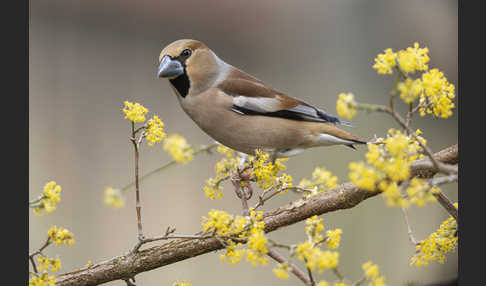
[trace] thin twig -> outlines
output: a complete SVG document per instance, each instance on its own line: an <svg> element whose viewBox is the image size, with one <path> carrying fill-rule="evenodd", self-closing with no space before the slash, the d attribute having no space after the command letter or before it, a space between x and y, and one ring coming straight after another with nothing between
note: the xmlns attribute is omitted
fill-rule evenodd
<svg viewBox="0 0 486 286"><path fill-rule="evenodd" d="M291 268L291 272L306 285L310 286L314 285L310 279L306 277L306 274L296 266L293 264L287 261L284 257L274 250L273 249L269 249L267 255L273 259L281 264L285 264L286 263Z"/></svg>
<svg viewBox="0 0 486 286"><path fill-rule="evenodd" d="M32 264L33 268L36 274L38 271L35 262L34 257L39 254L42 254L42 251L50 245L51 243L50 237L48 237L45 243L36 251L30 254L29 255L29 259Z"/></svg>
<svg viewBox="0 0 486 286"><path fill-rule="evenodd" d="M406 209L402 207L402 211L407 227L408 231L408 235L411 242L414 246L417 245L417 242L414 237L413 234L409 221L408 216Z"/></svg>
<svg viewBox="0 0 486 286"><path fill-rule="evenodd" d="M316 284L312 274L312 270L308 267L306 265L306 267L310 281L311 281L312 285L315 285Z"/></svg>
<svg viewBox="0 0 486 286"><path fill-rule="evenodd" d="M337 276L340 281L343 281L344 280L344 276L341 274L337 268L338 267L333 267L335 268L332 268L333 273Z"/></svg>
<svg viewBox="0 0 486 286"><path fill-rule="evenodd" d="M362 278L354 283L353 286L358 286L360 285L367 280L366 277L367 276L363 276Z"/></svg>
<svg viewBox="0 0 486 286"><path fill-rule="evenodd" d="M135 176L136 198L136 207L137 219L138 237L139 241L144 239L143 238L142 224L141 217L141 209L140 198L139 177L139 143L143 137L142 135L138 141L135 137L134 121L133 123L132 121L132 136L131 140L133 144L134 148L135 158Z"/></svg>

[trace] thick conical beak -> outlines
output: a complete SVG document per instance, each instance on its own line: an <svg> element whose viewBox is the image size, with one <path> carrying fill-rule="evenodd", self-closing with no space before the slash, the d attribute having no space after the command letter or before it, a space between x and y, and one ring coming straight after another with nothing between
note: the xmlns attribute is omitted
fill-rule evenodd
<svg viewBox="0 0 486 286"><path fill-rule="evenodd" d="M174 78L184 73L184 69L180 62L177 60L173 60L168 56L167 55L162 58L158 68L158 73L157 73L159 78Z"/></svg>

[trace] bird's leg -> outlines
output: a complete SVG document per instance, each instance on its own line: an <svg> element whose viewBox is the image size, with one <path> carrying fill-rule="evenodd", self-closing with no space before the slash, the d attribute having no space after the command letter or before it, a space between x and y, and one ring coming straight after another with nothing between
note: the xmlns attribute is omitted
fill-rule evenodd
<svg viewBox="0 0 486 286"><path fill-rule="evenodd" d="M277 158L277 156L278 150L274 149L274 150L270 152L270 159L272 164L275 164L275 162Z"/></svg>
<svg viewBox="0 0 486 286"><path fill-rule="evenodd" d="M236 192L237 197L241 199L242 197L242 193L240 189L239 179L239 175L240 174L236 173L232 175L231 181L235 189L235 194Z"/></svg>
<svg viewBox="0 0 486 286"><path fill-rule="evenodd" d="M246 180L246 184L248 192L246 199L248 200L252 197L253 191L251 184L252 183L248 180L247 182Z"/></svg>

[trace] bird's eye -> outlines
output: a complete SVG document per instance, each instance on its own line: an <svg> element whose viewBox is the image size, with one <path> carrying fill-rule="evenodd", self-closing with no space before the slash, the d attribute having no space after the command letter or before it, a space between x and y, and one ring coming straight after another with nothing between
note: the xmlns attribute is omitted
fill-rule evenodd
<svg viewBox="0 0 486 286"><path fill-rule="evenodd" d="M191 55L192 51L188 49L186 49L182 51L181 55L187 57L189 57Z"/></svg>

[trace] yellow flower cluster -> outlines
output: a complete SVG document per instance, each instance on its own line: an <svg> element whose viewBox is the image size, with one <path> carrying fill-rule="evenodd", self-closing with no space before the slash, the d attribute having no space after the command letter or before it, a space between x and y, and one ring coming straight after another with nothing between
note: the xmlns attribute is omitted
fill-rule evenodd
<svg viewBox="0 0 486 286"><path fill-rule="evenodd" d="M428 69L428 63L430 59L428 55L428 48L419 48L419 43L415 42L413 47L409 47L405 50L399 50L397 58L398 66L402 72L406 73L413 73L416 71L423 71Z"/></svg>
<svg viewBox="0 0 486 286"><path fill-rule="evenodd" d="M389 48L385 50L383 54L378 54L376 58L375 59L375 63L373 66L374 70L375 68L379 74L392 74L392 68L395 67L396 63L395 59L397 58L397 54L393 53L392 49Z"/></svg>
<svg viewBox="0 0 486 286"><path fill-rule="evenodd" d="M428 48L420 48L418 43L414 43L413 47L409 47L405 50L399 50L398 53L394 53L390 48L386 49L383 54L378 54L375 59L375 63L372 67L380 74L392 74L392 69L398 65L398 67L404 74L413 73L416 71L423 71L428 69L428 63L430 59L428 55Z"/></svg>
<svg viewBox="0 0 486 286"><path fill-rule="evenodd" d="M194 148L189 144L187 142L185 138L177 134L172 134L165 139L163 149L169 153L176 162L182 163L186 163L194 159Z"/></svg>
<svg viewBox="0 0 486 286"><path fill-rule="evenodd" d="M439 188L435 187L431 187L425 180L418 178L412 178L409 185L407 189L407 193L410 201L410 203L416 204L418 206L424 206L428 202L436 202L437 200L435 194L439 193Z"/></svg>
<svg viewBox="0 0 486 286"><path fill-rule="evenodd" d="M357 108L357 104L352 93L340 93L338 96L338 101L337 99L336 105L337 113L341 116L350 119L355 116Z"/></svg>
<svg viewBox="0 0 486 286"><path fill-rule="evenodd" d="M455 96L454 92L455 88L453 84L449 83L442 73L437 69L431 69L429 72L422 74L422 84L424 92L421 94L420 101L421 106L420 111L421 116L425 116L427 114L433 114L437 117L446 118L452 115L452 108L454 108L454 104L452 100Z"/></svg>
<svg viewBox="0 0 486 286"><path fill-rule="evenodd" d="M61 269L61 262L59 258L57 258L51 259L45 256L40 255L38 258L39 265L38 270L41 271L47 271L50 267L50 271L55 272Z"/></svg>
<svg viewBox="0 0 486 286"><path fill-rule="evenodd" d="M48 233L48 237L49 237L51 242L53 242L57 245L64 243L69 246L72 246L75 242L73 233L69 232L70 231L61 227L57 228L56 226L53 226L49 229Z"/></svg>
<svg viewBox="0 0 486 286"><path fill-rule="evenodd" d="M224 156L222 159L215 164L216 177L206 180L206 185L204 188L205 195L212 199L219 199L223 196L221 184L225 180L230 179L232 174L238 170L249 170L250 181L256 182L259 187L265 189L272 187L276 189L281 189L281 194L286 192L290 186L292 188L292 177L289 175L284 173L278 177L278 173L286 168L283 163L289 159L285 158L276 159L275 164L269 161L269 154L257 149L254 156L248 156L245 162L240 167L240 158L235 156L235 152L229 148L219 144L216 150ZM239 182L242 188L246 187L247 182L243 180Z"/></svg>
<svg viewBox="0 0 486 286"><path fill-rule="evenodd" d="M342 230L340 229L333 229L335 230L330 230L326 231L326 239L325 241L328 247L332 249L338 248L340 242Z"/></svg>
<svg viewBox="0 0 486 286"><path fill-rule="evenodd" d="M305 230L308 237L308 240L312 243L317 243L323 240L323 237L321 233L324 229L324 227L322 223L324 218L320 218L316 215L313 216L305 220Z"/></svg>
<svg viewBox="0 0 486 286"><path fill-rule="evenodd" d="M423 87L421 79L417 79L413 80L413 79L408 78L403 82L399 82L397 86L397 88L400 93L400 97L404 102L408 104L412 103L421 95L423 91Z"/></svg>
<svg viewBox="0 0 486 286"><path fill-rule="evenodd" d="M276 159L275 164L269 161L269 154L257 149L255 152L255 156L250 156L248 161L252 164L252 168L251 175L254 176L259 187L263 189L267 189L275 185L277 178L277 174L282 170L286 169L285 165L282 163L287 162L288 158L282 158ZM284 180L286 183L287 187L292 187L291 180L289 175L284 174L285 177Z"/></svg>
<svg viewBox="0 0 486 286"><path fill-rule="evenodd" d="M288 271L290 271L290 266L286 263L280 263L276 266L278 267L272 270L275 275L279 278L285 280L289 279L289 276Z"/></svg>
<svg viewBox="0 0 486 286"><path fill-rule="evenodd" d="M125 100L124 105L123 112L126 114L125 119L128 119L135 123L140 123L145 121L146 120L145 116L148 112L148 109L138 103L133 103Z"/></svg>
<svg viewBox="0 0 486 286"><path fill-rule="evenodd" d="M452 110L455 106L452 101L455 96L455 89L454 85L450 83L438 69L431 69L431 70L422 74L422 77L414 80L408 78L403 82L398 83L397 88L400 92L400 96L405 102L410 104L420 97L419 104L420 115L432 114L436 117L446 118L452 115Z"/></svg>
<svg viewBox="0 0 486 286"><path fill-rule="evenodd" d="M124 207L125 203L125 197L122 192L118 189L115 189L111 187L107 187L104 191L104 203L109 206L116 208L120 208Z"/></svg>
<svg viewBox="0 0 486 286"><path fill-rule="evenodd" d="M434 69L428 70L428 63L430 59L428 55L428 48L420 48L418 43L414 43L413 47L409 47L405 50L401 50L395 53L390 49L385 50L385 54L379 54L375 59L375 65L372 67L377 70L379 74L391 74L394 67L397 67L406 77L405 81L397 83L397 89L400 93L400 97L405 103L411 104L419 97L419 110L422 117L428 114L432 114L436 117L446 118L452 115L453 102L455 89L454 85L450 83L438 69ZM409 74L417 72L415 71L423 71L422 76L415 79L409 78ZM343 114L345 114L345 109L343 109Z"/></svg>
<svg viewBox="0 0 486 286"><path fill-rule="evenodd" d="M234 152L232 149L221 144L218 144L216 149L220 154L224 155L229 158L233 156Z"/></svg>
<svg viewBox="0 0 486 286"><path fill-rule="evenodd" d="M29 282L29 286L54 286L55 284L56 279L55 276L49 275L48 273L44 273L39 276L33 276Z"/></svg>
<svg viewBox="0 0 486 286"><path fill-rule="evenodd" d="M321 193L325 191L333 188L337 186L338 177L333 176L331 172L322 167L316 167L313 172L311 180L304 178L299 183L298 187L304 189L311 190L311 192L304 193L304 197L309 197Z"/></svg>
<svg viewBox="0 0 486 286"><path fill-rule="evenodd" d="M327 250L323 251L319 246L323 240L321 232L325 229L322 223L323 219L316 216L312 216L306 220L305 230L308 238L307 242L299 243L297 246L295 251L299 260L305 261L307 267L311 270L317 269L319 273L330 268L335 268L338 264L339 253ZM339 235L341 231L339 230L338 232L334 231L333 236ZM337 240L335 236L333 240ZM337 243L339 245L339 238ZM330 245L333 245L332 241Z"/></svg>
<svg viewBox="0 0 486 286"><path fill-rule="evenodd" d="M163 132L163 128L164 124L160 119L158 116L153 116L153 118L148 121L147 124L147 129L145 132L144 136L146 137L148 146L151 146L157 142L161 142L163 138L167 135Z"/></svg>
<svg viewBox="0 0 486 286"><path fill-rule="evenodd" d="M250 215L245 217L239 216L234 217L226 212L218 210L211 210L208 214L209 217L202 217L202 225L204 233L214 233L221 237L228 238L226 241L226 253L219 257L224 261L228 261L232 264L239 263L246 253L246 260L250 262L253 266L260 264L264 265L268 262L268 258L264 256L268 251L267 246L267 239L264 234L263 212L251 210ZM238 239L247 240L247 249L240 249L243 245Z"/></svg>
<svg viewBox="0 0 486 286"><path fill-rule="evenodd" d="M172 284L174 285L171 286L191 286L191 283L186 282L186 280L181 280L183 281L179 282L178 281Z"/></svg>
<svg viewBox="0 0 486 286"><path fill-rule="evenodd" d="M306 266L312 271L317 269L320 274L324 270L337 267L338 263L339 256L339 252L337 252L326 250L324 251L317 247L314 247L310 241L306 241L306 242L298 244L296 248L296 252L298 259L306 262Z"/></svg>
<svg viewBox="0 0 486 286"><path fill-rule="evenodd" d="M455 252L458 243L457 230L457 221L451 216L442 223L437 231L433 233L426 239L420 242L416 246L417 253L410 259L410 265L423 266L427 266L429 262L434 260L440 263L444 263L446 259L445 255L449 252Z"/></svg>
<svg viewBox="0 0 486 286"><path fill-rule="evenodd" d="M383 192L383 196L386 201L388 206L395 206L408 207L409 201L402 194L400 183L406 180L410 179L410 165L415 160L423 157L420 143L411 135L408 136L395 129L390 129L386 139L379 140L381 144L369 144L366 156L366 162L351 162L349 166L350 171L349 176L350 180L358 187L371 191L379 190ZM432 201L431 197L438 190L430 188L425 181L417 179L411 181L409 188L407 190L411 202L421 206L426 202ZM422 144L426 144L426 140L420 136L421 131L417 129L416 134Z"/></svg>
<svg viewBox="0 0 486 286"><path fill-rule="evenodd" d="M374 286L384 286L386 285L384 281L386 277L382 276L379 276L379 269L378 265L374 264L370 261L368 261L362 265L362 268L364 272L366 279L370 281L369 285Z"/></svg>
<svg viewBox="0 0 486 286"><path fill-rule="evenodd" d="M57 186L55 181L50 181L44 186L43 193L38 204L33 209L34 213L39 216L42 215L44 210L47 214L53 212L56 208L56 203L60 202L61 187L58 184Z"/></svg>
<svg viewBox="0 0 486 286"><path fill-rule="evenodd" d="M259 264L266 265L268 261L268 258L264 256L268 253L267 244L267 239L262 228L258 230L255 228L251 228L251 233L248 239L248 248L246 251L246 260L252 264L253 266L257 266Z"/></svg>
<svg viewBox="0 0 486 286"><path fill-rule="evenodd" d="M236 153L231 149L223 145L218 144L217 151L224 156L221 160L216 163L215 166L216 178L210 178L206 180L206 185L204 188L205 195L212 200L221 198L223 195L221 183L225 180L229 179L232 171L237 169L239 163L238 158L232 156Z"/></svg>

